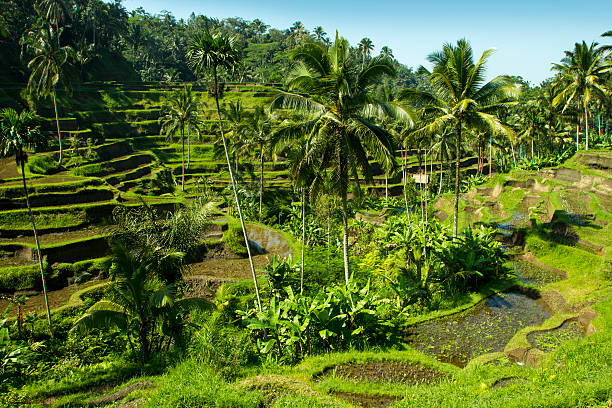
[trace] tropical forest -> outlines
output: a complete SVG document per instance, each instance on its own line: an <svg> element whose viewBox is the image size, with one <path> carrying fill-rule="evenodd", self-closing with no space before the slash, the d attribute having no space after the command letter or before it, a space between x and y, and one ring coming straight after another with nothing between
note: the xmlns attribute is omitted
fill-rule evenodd
<svg viewBox="0 0 612 408"><path fill-rule="evenodd" d="M131 9L121 0L1 0L0 7L0 407L334 408L344 407L612 407L612 31L598 31L596 40L575 38L544 64L548 77L535 85L513 72L492 76L490 68L500 52L464 37L448 37L416 61L398 60L391 46L370 40L366 24L359 40L351 42L341 29L296 23L279 29L259 19L206 16L206 4L181 19L169 11L153 12L146 6Z"/></svg>

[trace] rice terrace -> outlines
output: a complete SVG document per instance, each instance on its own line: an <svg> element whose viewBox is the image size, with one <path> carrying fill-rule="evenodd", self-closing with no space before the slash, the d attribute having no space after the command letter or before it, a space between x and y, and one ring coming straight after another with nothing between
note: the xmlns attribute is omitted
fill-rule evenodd
<svg viewBox="0 0 612 408"><path fill-rule="evenodd" d="M516 12L497 4L440 2L428 4L328 2L296 5L277 1L175 2L124 0L3 0L0 9L0 407L214 407L218 408L437 407L612 407L612 30L612 6L605 1L583 6L564 1L543 5L520 1L512 6L525 11L514 25Z"/></svg>

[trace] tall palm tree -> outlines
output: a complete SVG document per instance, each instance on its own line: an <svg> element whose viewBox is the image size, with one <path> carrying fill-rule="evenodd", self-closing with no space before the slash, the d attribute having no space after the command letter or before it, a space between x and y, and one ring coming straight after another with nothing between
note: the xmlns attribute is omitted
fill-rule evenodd
<svg viewBox="0 0 612 408"><path fill-rule="evenodd" d="M487 60L494 51L493 49L485 51L478 61L474 64L472 49L467 40L461 38L456 45L445 43L443 49L429 55L428 59L434 66L431 72L422 67L418 70L427 76L435 92L430 92L411 89L400 91L403 97L413 101L422 108L426 120L424 125L414 131L416 133L434 134L448 126L454 126L456 130L455 196L454 211L453 238L457 238L460 177L460 166L462 139L462 131L466 129L512 135L512 130L500 121L496 114L497 109L501 106L515 103L509 100L518 96L518 90L511 78L499 76L485 83L485 65Z"/></svg>
<svg viewBox="0 0 612 408"><path fill-rule="evenodd" d="M259 211L259 217L261 221L264 186L264 165L265 153L268 146L269 138L271 133L272 125L271 119L262 106L258 106L243 125L241 133L246 139L245 147L250 150L254 148L258 150L259 154L260 168Z"/></svg>
<svg viewBox="0 0 612 408"><path fill-rule="evenodd" d="M540 136L546 132L546 125L543 111L540 106L535 100L531 100L524 103L519 110L518 116L519 136L531 144L531 156L532 161L536 155L536 150L534 147L534 143L537 139L537 155L539 158L540 152Z"/></svg>
<svg viewBox="0 0 612 408"><path fill-rule="evenodd" d="M37 7L39 13L49 24L54 26L56 32L59 32L59 24L66 21L70 13L70 3L66 0L40 0ZM60 45L59 36L56 39L58 49Z"/></svg>
<svg viewBox="0 0 612 408"><path fill-rule="evenodd" d="M393 59L394 57L392 49L387 46L383 46L380 53L383 56Z"/></svg>
<svg viewBox="0 0 612 408"><path fill-rule="evenodd" d="M391 134L369 119L394 114L401 117L402 111L393 105L376 102L372 95L372 88L382 77L395 75L395 69L387 58L379 57L372 59L364 69L359 69L358 63L351 58L349 42L336 34L335 43L328 49L317 43L307 43L295 50L291 58L298 64L289 77L287 84L291 92L279 92L271 104L271 109L288 109L303 114L304 120L284 126L275 133L273 144L282 139L293 139L307 135L303 158L304 165L314 164L320 169L316 175L317 179L324 177L324 169L332 170L335 193L341 198L343 221L343 244L345 279L348 284L350 278L348 244L348 225L347 192L352 177L358 180L358 168L368 180L372 180L366 148L387 171L395 166L394 151Z"/></svg>
<svg viewBox="0 0 612 408"><path fill-rule="evenodd" d="M56 90L57 86L61 81L66 86L65 76L63 70L64 66L74 53L73 49L68 46L59 47L59 40L54 41L61 36L63 29L56 31L49 27L45 27L39 30L33 30L27 33L23 42L27 50L33 54L33 58L28 63L28 67L31 71L29 78L27 87L29 92L33 94L38 98L51 96L52 98L55 114L59 146L59 165L62 165L62 143L58 112L56 100Z"/></svg>
<svg viewBox="0 0 612 408"><path fill-rule="evenodd" d="M605 37L612 37L612 30L607 31L605 32L600 36ZM605 51L611 51L612 49L612 45L603 45L601 48Z"/></svg>
<svg viewBox="0 0 612 408"><path fill-rule="evenodd" d="M255 288L259 311L262 311L261 301L247 233L238 196L236 184L231 166L227 144L224 131L224 127L219 103L218 80L219 69L231 71L240 63L240 53L236 46L236 41L234 37L219 33L213 33L205 30L202 34L198 35L188 48L187 57L190 65L198 76L206 72L210 73L214 82L214 94L218 117L219 127L235 199L246 247Z"/></svg>
<svg viewBox="0 0 612 408"><path fill-rule="evenodd" d="M372 51L374 47L372 40L367 37L364 37L359 43L359 44L358 48L362 57L362 70L365 65L365 62L366 58L370 56Z"/></svg>
<svg viewBox="0 0 612 408"><path fill-rule="evenodd" d="M315 37L318 41L323 41L325 37L327 34L321 26L318 26L313 29L313 33Z"/></svg>
<svg viewBox="0 0 612 408"><path fill-rule="evenodd" d="M605 60L605 51L594 42L589 45L584 42L575 44L573 51L565 51L565 55L560 64L553 64L553 70L558 72L558 81L563 87L554 100L555 105L564 104L562 113L574 102L579 102L582 106L584 116L586 150L589 150L589 122L588 113L590 104L595 100L604 100L612 90L606 82L606 72L612 72L612 62Z"/></svg>
<svg viewBox="0 0 612 408"><path fill-rule="evenodd" d="M199 135L201 122L198 116L198 105L193 94L191 85L186 85L183 89L174 91L169 101L169 105L165 115L160 118L161 126L161 130L169 139L173 138L176 133L180 132L182 148L182 169L181 188L184 192L185 172L185 127L194 128Z"/></svg>
<svg viewBox="0 0 612 408"><path fill-rule="evenodd" d="M32 212L29 197L25 174L25 164L28 160L28 156L25 149L34 149L45 146L46 142L39 131L34 114L23 110L19 115L14 109L8 108L0 111L0 152L2 156L9 156L14 154L17 166L21 168L23 186L29 218L31 222L36 245L38 262L40 270L44 297L49 327L53 337L53 332L46 285L43 262L36 224Z"/></svg>
<svg viewBox="0 0 612 408"><path fill-rule="evenodd" d="M239 173L239 164L240 152L244 147L243 143L244 141L241 136L241 132L243 129L248 116L248 112L244 107L240 100L234 102L230 101L229 103L223 105L221 109L224 116L228 122L228 146L233 155L235 173Z"/></svg>

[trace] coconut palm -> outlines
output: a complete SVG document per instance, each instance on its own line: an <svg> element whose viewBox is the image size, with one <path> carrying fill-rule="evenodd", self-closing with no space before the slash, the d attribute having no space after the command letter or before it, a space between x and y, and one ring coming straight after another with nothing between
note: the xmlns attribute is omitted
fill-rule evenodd
<svg viewBox="0 0 612 408"><path fill-rule="evenodd" d="M553 101L555 105L563 105L562 113L575 102L580 103L584 114L586 151L589 149L589 118L588 113L590 104L595 100L605 100L608 93L612 92L612 88L606 83L607 79L606 73L612 72L612 62L605 59L605 51L594 42L589 45L584 42L576 43L572 51L565 51L565 55L560 64L553 64L553 70L558 72L557 82L563 87Z"/></svg>
<svg viewBox="0 0 612 408"><path fill-rule="evenodd" d="M371 53L374 48L374 46L372 40L366 37L359 42L359 44L358 48L362 58L362 69L365 64L366 57L370 57Z"/></svg>
<svg viewBox="0 0 612 408"><path fill-rule="evenodd" d="M327 34L321 26L318 26L313 29L313 31L314 37L319 41L323 41Z"/></svg>
<svg viewBox="0 0 612 408"><path fill-rule="evenodd" d="M387 46L383 46L380 53L383 56L393 59L394 57L392 49Z"/></svg>
<svg viewBox="0 0 612 408"><path fill-rule="evenodd" d="M190 65L197 75L200 75L207 72L211 74L214 82L214 94L218 117L219 127L221 137L223 144L229 172L246 247L255 288L259 311L262 311L261 301L246 228L243 217L237 191L236 184L231 166L219 101L218 82L218 78L219 70L226 70L231 71L239 64L240 58L240 53L236 46L236 42L235 37L219 33L212 33L208 30L197 36L193 42L188 46L187 58Z"/></svg>
<svg viewBox="0 0 612 408"><path fill-rule="evenodd" d="M454 126L456 130L456 166L453 238L457 238L460 177L460 166L462 139L462 133L464 129L512 135L512 130L500 121L496 114L497 109L501 106L515 103L510 100L518 95L518 90L511 78L499 76L485 83L485 65L487 60L494 51L493 49L485 51L478 61L474 64L472 49L467 40L461 38L456 45L447 43L443 45L443 49L429 55L428 60L435 65L431 72L423 67L419 68L421 73L428 76L434 92L430 92L411 89L401 90L401 96L414 102L421 107L425 118L425 123L413 132L417 135L421 133L434 134L449 126Z"/></svg>
<svg viewBox="0 0 612 408"><path fill-rule="evenodd" d="M264 165L265 153L267 148L272 127L271 119L262 106L257 106L252 114L248 117L243 125L240 133L245 139L245 148L252 152L254 148L259 152L260 170L259 208L259 217L261 221L264 186Z"/></svg>
<svg viewBox="0 0 612 408"><path fill-rule="evenodd" d="M612 37L612 30L607 31L605 32L600 36L605 37ZM611 51L612 49L612 45L603 45L601 48L605 51Z"/></svg>
<svg viewBox="0 0 612 408"><path fill-rule="evenodd" d="M33 57L28 63L28 68L31 72L29 78L27 87L29 92L33 94L38 98L51 96L54 108L57 130L59 146L59 164L62 165L62 143L58 112L56 100L56 91L57 85L61 82L66 86L64 71L63 73L64 66L74 53L72 48L68 46L59 47L59 39L62 33L63 29L55 31L51 27L46 27L39 30L33 30L27 33L24 38L23 43L28 51L32 53Z"/></svg>
<svg viewBox="0 0 612 408"><path fill-rule="evenodd" d="M239 162L241 150L244 150L243 140L240 133L243 129L248 116L247 110L244 107L240 100L233 102L231 101L222 107L222 112L225 118L228 122L228 147L233 156L235 173L239 173ZM221 152L221 147L215 146L215 152Z"/></svg>
<svg viewBox="0 0 612 408"><path fill-rule="evenodd" d="M178 299L176 284L165 285L152 278L155 273L145 264L141 263L141 259L135 256L133 252L124 246L116 245L113 249L113 261L112 270L114 277L118 279L110 286L109 298L97 302L82 316L74 324L70 332L78 334L86 333L93 329L102 329L114 327L128 334L128 343L134 352L135 348L131 338L135 337L139 345L140 358L142 363L146 363L153 348L154 340L160 340L160 336L177 339L180 335L181 329L184 324L181 315L194 309L208 310L214 307L210 302L204 299L194 298ZM164 341L158 341L158 346L160 349Z"/></svg>
<svg viewBox="0 0 612 408"><path fill-rule="evenodd" d="M166 109L166 114L160 118L161 126L161 132L165 134L169 139L173 138L178 131L180 134L182 149L182 167L181 188L184 192L185 174L185 131L186 125L190 129L194 129L199 135L200 131L200 126L202 123L198 116L198 105L193 94L191 85L186 85L183 89L174 91L169 101L169 105Z"/></svg>
<svg viewBox="0 0 612 408"><path fill-rule="evenodd" d="M534 142L537 138L537 156L540 157L540 136L546 133L546 125L543 111L536 100L530 100L521 105L518 114L519 137L531 144L531 159L533 160L536 155L536 152L534 146Z"/></svg>
<svg viewBox="0 0 612 408"><path fill-rule="evenodd" d="M295 139L301 136L306 136L303 159L304 165L313 164L319 169L315 179L324 177L324 169L332 170L334 190L341 199L343 220L343 243L345 278L347 284L350 278L348 244L348 225L347 192L352 177L358 180L358 169L362 171L367 180L372 181L366 148L388 172L395 165L392 135L369 119L376 117L380 118L386 115L402 116L403 112L394 105L375 102L371 89L382 77L395 75L395 69L387 58L379 57L372 59L364 69L359 69L358 64L351 58L349 42L336 34L335 43L328 49L318 43L307 43L295 50L291 56L297 65L289 77L287 84L291 92L279 92L271 104L271 109L288 109L303 114L303 120L284 126L275 133L272 145L282 139Z"/></svg>
<svg viewBox="0 0 612 408"><path fill-rule="evenodd" d="M59 24L66 21L70 13L70 3L66 0L41 0L37 5L38 13L51 25L53 25L56 32L59 32ZM56 39L58 48L59 48L59 35Z"/></svg>
<svg viewBox="0 0 612 408"><path fill-rule="evenodd" d="M42 136L37 125L35 115L29 112L23 110L19 115L13 108L5 108L0 113L0 152L2 156L9 156L14 154L16 163L21 170L24 193L29 217L31 222L36 245L38 262L40 269L43 291L49 327L53 337L53 332L50 312L47 293L43 262L38 234L34 217L32 213L29 197L25 174L25 164L28 160L28 156L25 149L33 150L46 146L46 141Z"/></svg>

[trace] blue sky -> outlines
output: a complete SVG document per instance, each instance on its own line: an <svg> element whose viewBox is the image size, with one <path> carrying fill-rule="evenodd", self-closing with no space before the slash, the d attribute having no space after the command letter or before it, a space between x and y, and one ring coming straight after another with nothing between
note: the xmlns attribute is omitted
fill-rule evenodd
<svg viewBox="0 0 612 408"><path fill-rule="evenodd" d="M477 56L486 48L496 47L497 51L489 60L488 73L490 77L501 74L520 75L534 85L551 75L551 62L557 62L563 57L563 51L571 48L577 40L607 42L599 34L612 29L612 0L572 1L567 0L463 1L440 0L436 1L368 1L358 0L346 1L250 0L182 0L178 1L148 0L124 0L123 5L129 10L142 6L148 12L154 14L164 10L170 11L178 18L186 18L192 12L219 18L240 17L250 20L258 18L275 28L286 29L299 19L309 30L320 24L330 35L337 30L354 45L363 37L371 38L378 52L383 45L390 46L397 60L409 66L427 65L426 56L446 42L453 42L464 36L471 42Z"/></svg>

